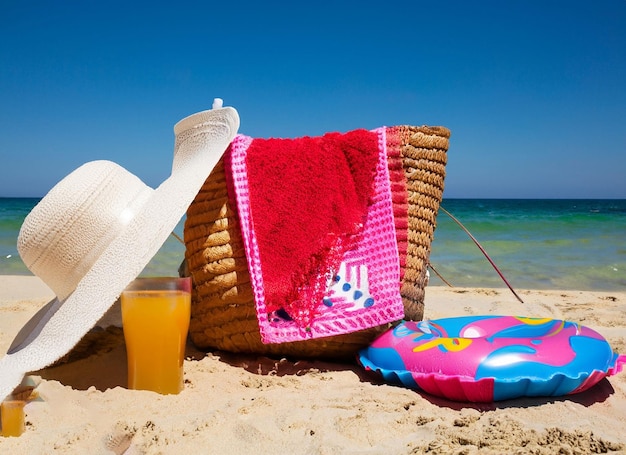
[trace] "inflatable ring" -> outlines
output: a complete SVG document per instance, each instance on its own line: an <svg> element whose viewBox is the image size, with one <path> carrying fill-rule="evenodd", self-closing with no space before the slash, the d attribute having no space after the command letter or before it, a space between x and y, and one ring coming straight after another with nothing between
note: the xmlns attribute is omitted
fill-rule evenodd
<svg viewBox="0 0 626 455"><path fill-rule="evenodd" d="M605 377L618 373L626 361L626 356L614 353L605 338L593 330L575 323L561 320L488 315L460 317L417 322L403 322L379 336L369 347L360 351L358 360L365 369L379 372L386 381L396 383L455 401L489 402L527 396L559 396L581 392L591 387Z"/></svg>

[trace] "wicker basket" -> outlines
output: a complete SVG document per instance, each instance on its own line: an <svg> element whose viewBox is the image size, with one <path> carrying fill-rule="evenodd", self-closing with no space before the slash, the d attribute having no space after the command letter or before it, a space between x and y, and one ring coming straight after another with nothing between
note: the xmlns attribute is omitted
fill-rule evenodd
<svg viewBox="0 0 626 455"><path fill-rule="evenodd" d="M350 357L373 340L375 336L387 329L387 325L337 336L277 344L263 344L261 340L244 247L236 211L228 195L223 161L220 161L189 208L184 230L187 269L193 280L190 337L198 348L278 356L330 358ZM402 258L400 291L405 309L405 319L421 320L423 315L426 273L439 205L442 197L450 131L443 127L427 127L399 126L387 128L387 146L390 157L395 150L406 177L406 192L404 202L408 207L406 259Z"/></svg>

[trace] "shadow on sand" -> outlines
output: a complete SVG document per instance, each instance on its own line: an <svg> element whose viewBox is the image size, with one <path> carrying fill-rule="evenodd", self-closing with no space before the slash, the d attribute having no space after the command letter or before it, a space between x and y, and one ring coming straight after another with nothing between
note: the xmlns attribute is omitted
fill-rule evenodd
<svg viewBox="0 0 626 455"><path fill-rule="evenodd" d="M89 332L71 352L52 366L33 373L47 380L54 380L78 390L86 390L92 387L100 391L118 387L127 387L127 360L123 331L120 327L112 326L106 329L96 328ZM216 351L212 352L220 361L237 368L242 368L253 374L271 376L305 375L310 372L327 372L352 371L360 381L382 386L387 386L378 374L363 369L355 362L346 361L338 362L318 360L302 360L278 359L250 354L237 354ZM568 401L587 406L604 401L615 392L609 381L605 378L593 387L582 393L560 397L529 397L490 403L477 403L455 402L419 391L414 392L436 406L458 410L469 408L484 411L502 408L539 406L548 403L563 401ZM187 361L200 361L206 357L207 353L198 349L188 340L185 355Z"/></svg>

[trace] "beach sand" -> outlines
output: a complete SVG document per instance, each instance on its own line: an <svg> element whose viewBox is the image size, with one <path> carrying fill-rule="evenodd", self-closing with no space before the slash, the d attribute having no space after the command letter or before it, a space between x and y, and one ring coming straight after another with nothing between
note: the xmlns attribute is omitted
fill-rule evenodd
<svg viewBox="0 0 626 455"><path fill-rule="evenodd" d="M26 432L18 438L0 438L0 454L97 454L118 453L135 454L177 454L182 453L233 454L549 454L626 453L626 371L605 380L582 394L556 398L517 399L490 404L455 403L403 388L385 384L355 364L284 360L199 351L189 344L185 364L185 390L178 395L162 396L151 392L126 390L125 348L120 327L95 328L61 364L33 374L42 379L37 389L41 398L26 405ZM430 318L476 314L501 314L561 318L587 325L606 336L615 351L626 354L626 292L517 291L526 303L519 303L507 289L426 288L426 316ZM0 276L0 352L4 353L22 324L54 295L35 277ZM109 321L119 320L115 307L109 316Z"/></svg>

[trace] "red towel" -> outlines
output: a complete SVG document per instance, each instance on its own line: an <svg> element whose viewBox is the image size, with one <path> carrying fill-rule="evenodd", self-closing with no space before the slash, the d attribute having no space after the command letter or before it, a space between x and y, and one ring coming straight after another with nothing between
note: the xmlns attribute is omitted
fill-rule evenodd
<svg viewBox="0 0 626 455"><path fill-rule="evenodd" d="M291 140L283 139L254 139L247 150L248 181L254 226L261 260L267 310L271 312L282 309L302 327L307 327L316 315L329 279L336 273L344 253L351 248L356 237L362 229L371 195L378 156L378 134L365 130L357 130L344 134L330 133L320 137L305 137Z"/></svg>
<svg viewBox="0 0 626 455"><path fill-rule="evenodd" d="M238 135L225 155L229 192L237 206L261 337L264 343L280 343L349 333L399 320L405 315L400 292L400 259L406 256L407 214L405 180L401 165L400 145L396 132L382 127L371 132L357 131L342 135L333 133L320 138L275 139L267 140ZM248 160L249 151L255 156Z"/></svg>

